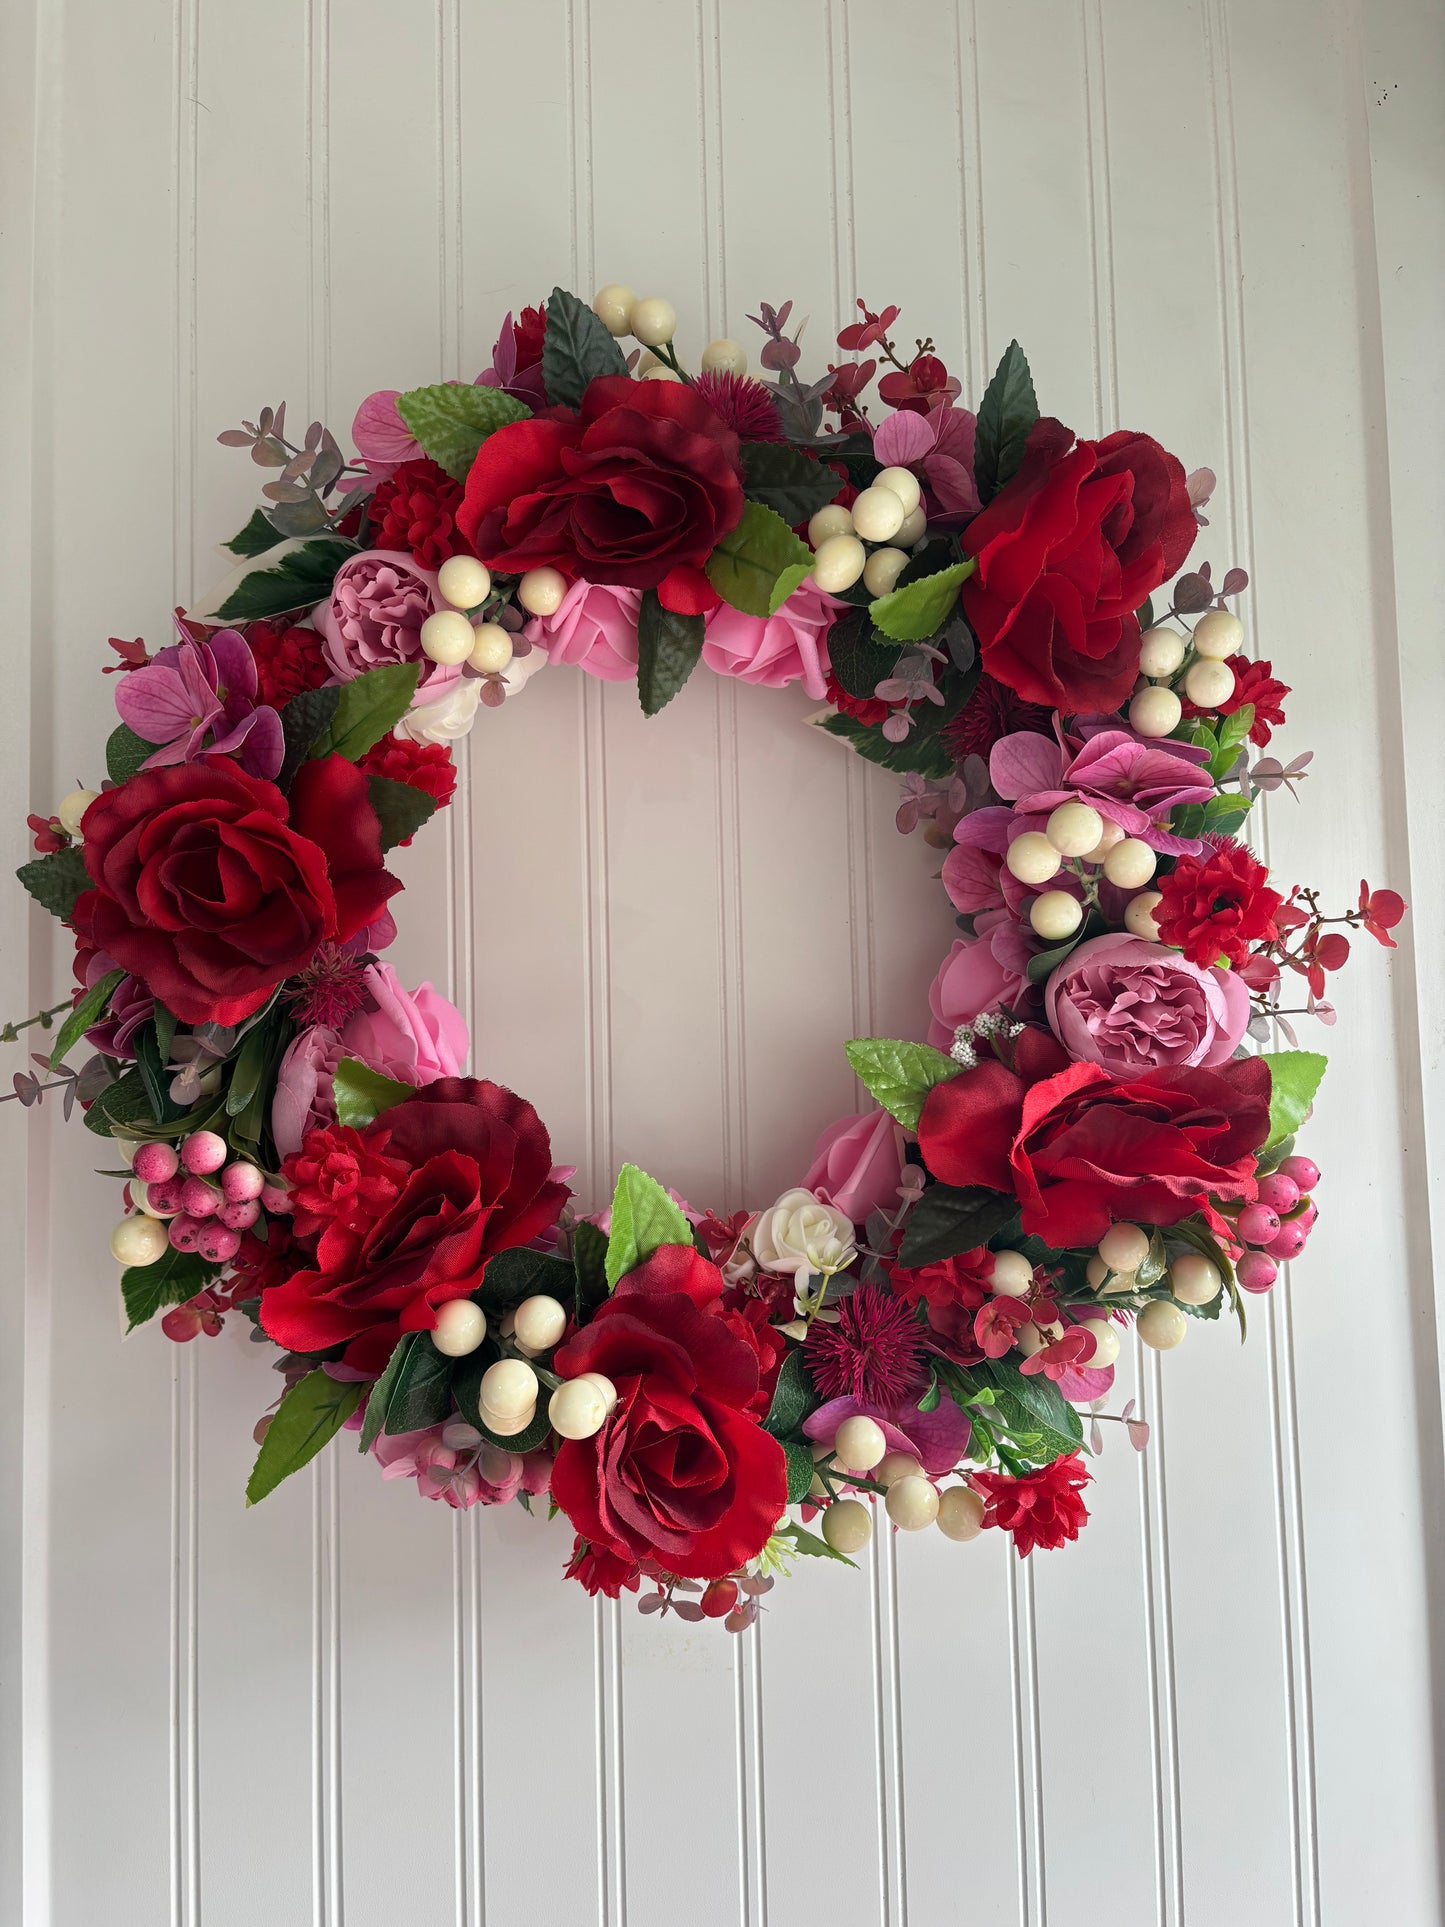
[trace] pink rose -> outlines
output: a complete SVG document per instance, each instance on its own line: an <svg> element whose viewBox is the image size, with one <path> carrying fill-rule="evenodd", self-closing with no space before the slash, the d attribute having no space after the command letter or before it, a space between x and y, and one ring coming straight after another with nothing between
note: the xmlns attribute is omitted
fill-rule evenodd
<svg viewBox="0 0 1445 1927"><path fill-rule="evenodd" d="M821 701L826 694L827 632L843 604L820 591L808 580L790 595L775 615L767 618L752 617L723 602L706 618L702 658L712 671L769 687L782 687L799 680L810 698Z"/></svg>
<svg viewBox="0 0 1445 1927"><path fill-rule="evenodd" d="M459 1011L428 982L407 993L390 963L381 962L369 966L362 972L372 1006L348 1017L340 1036L346 1052L387 1076L419 1087L461 1073L470 1046L467 1026Z"/></svg>
<svg viewBox="0 0 1445 1927"><path fill-rule="evenodd" d="M420 633L422 624L438 605L435 574L417 566L408 553L374 549L351 557L337 573L329 600L316 608L314 620L323 638L323 653L336 678L347 682L374 667L384 664L418 662L422 668L419 692L437 675L455 682L461 672L432 663L421 650Z"/></svg>
<svg viewBox="0 0 1445 1927"><path fill-rule="evenodd" d="M331 1084L337 1064L347 1052L338 1033L328 1027L313 1026L299 1033L280 1060L271 1113L272 1134L280 1159L298 1152L306 1131L332 1123L336 1114Z"/></svg>
<svg viewBox="0 0 1445 1927"><path fill-rule="evenodd" d="M801 1181L801 1187L814 1193L821 1201L841 1211L856 1224L863 1224L874 1210L895 1207L902 1169L902 1130L887 1112L879 1110L870 1113L845 1116L828 1126L820 1136L809 1168Z"/></svg>
<svg viewBox="0 0 1445 1927"><path fill-rule="evenodd" d="M1028 934L1007 911L997 910L980 914L975 921L976 936L956 939L928 991L931 1017L927 1041L937 1048L948 1050L958 1026L972 1022L987 1010L1021 1007L1032 990L1025 973L1035 948Z"/></svg>
<svg viewBox="0 0 1445 1927"><path fill-rule="evenodd" d="M525 639L544 650L551 663L574 665L601 679L623 681L636 677L638 660L637 624L642 598L639 590L578 579L569 587L554 615L532 618L523 628Z"/></svg>
<svg viewBox="0 0 1445 1927"><path fill-rule="evenodd" d="M1050 976L1044 997L1047 1020L1060 1042L1075 1060L1095 1063L1116 1077L1172 1067L1214 1067L1228 1060L1246 1032L1250 1014L1249 987L1232 970L1194 965L1178 952L1123 933L1110 933L1081 943Z"/></svg>

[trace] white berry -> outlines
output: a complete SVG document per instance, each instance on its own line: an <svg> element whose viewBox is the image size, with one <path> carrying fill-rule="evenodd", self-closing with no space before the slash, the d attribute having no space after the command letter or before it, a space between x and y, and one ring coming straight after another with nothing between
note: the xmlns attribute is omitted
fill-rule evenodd
<svg viewBox="0 0 1445 1927"><path fill-rule="evenodd" d="M1217 1297L1223 1285L1222 1274L1212 1261L1202 1253L1186 1253L1174 1258L1169 1267L1169 1281L1172 1294L1181 1303L1193 1306L1207 1305Z"/></svg>
<svg viewBox="0 0 1445 1927"><path fill-rule="evenodd" d="M807 528L808 542L816 549L831 537L842 534L851 535L854 531L853 519L850 509L839 503L830 503L817 511L810 519Z"/></svg>
<svg viewBox="0 0 1445 1927"><path fill-rule="evenodd" d="M1130 1223L1118 1223L1111 1226L1097 1246L1098 1256L1110 1271L1133 1273L1148 1257L1151 1241L1149 1235L1140 1226Z"/></svg>
<svg viewBox="0 0 1445 1927"><path fill-rule="evenodd" d="M507 668L513 659L514 647L510 633L500 623L488 622L477 626L474 632L473 646L467 660L470 667L482 674L498 674Z"/></svg>
<svg viewBox="0 0 1445 1927"><path fill-rule="evenodd" d="M659 380L669 382L680 382L682 378L678 372L670 366L659 362L643 371L641 378L647 380Z"/></svg>
<svg viewBox="0 0 1445 1927"><path fill-rule="evenodd" d="M817 587L828 594L838 594L854 585L861 576L866 563L866 553L862 543L855 535L839 533L825 539L815 553L811 575Z"/></svg>
<svg viewBox="0 0 1445 1927"><path fill-rule="evenodd" d="M446 602L461 610L470 610L481 604L490 592L491 578L489 569L477 558L467 555L456 555L445 560L438 571L437 582L439 592Z"/></svg>
<svg viewBox="0 0 1445 1927"><path fill-rule="evenodd" d="M1092 864L1101 865L1109 852L1125 839L1125 832L1119 824L1111 819L1105 818L1102 822L1100 837L1093 847L1085 853L1084 860Z"/></svg>
<svg viewBox="0 0 1445 1927"><path fill-rule="evenodd" d="M1086 1279L1091 1288L1097 1291L1105 1282L1109 1274L1109 1268L1097 1254L1086 1262Z"/></svg>
<svg viewBox="0 0 1445 1927"><path fill-rule="evenodd" d="M888 1486L903 1478L922 1474L922 1465L915 1456L905 1451L897 1450L888 1452L874 1470L873 1476L878 1483Z"/></svg>
<svg viewBox="0 0 1445 1927"><path fill-rule="evenodd" d="M514 1336L517 1344L528 1351L538 1353L549 1350L559 1342L566 1328L568 1314L560 1301L550 1295L539 1294L528 1298L517 1306L514 1325Z"/></svg>
<svg viewBox="0 0 1445 1927"><path fill-rule="evenodd" d="M846 1471L866 1472L877 1466L885 1456L887 1449L886 1437L877 1422L866 1416L859 1415L844 1419L837 1429L834 1440L834 1455L839 1466Z"/></svg>
<svg viewBox="0 0 1445 1927"><path fill-rule="evenodd" d="M611 1379L598 1372L588 1372L579 1375L578 1382L584 1380L596 1387L603 1399L609 1416L618 1403L619 1397L616 1387Z"/></svg>
<svg viewBox="0 0 1445 1927"><path fill-rule="evenodd" d="M1077 858L1087 855L1098 842L1103 830L1103 819L1091 805L1078 801L1072 801L1057 806L1048 817L1045 832L1046 840L1064 857Z"/></svg>
<svg viewBox="0 0 1445 1927"><path fill-rule="evenodd" d="M1243 627L1238 617L1228 610L1214 609L1201 616L1192 633L1192 641L1195 652L1200 657L1221 660L1240 651L1243 640Z"/></svg>
<svg viewBox="0 0 1445 1927"><path fill-rule="evenodd" d="M1154 876L1157 865L1157 854L1148 844L1137 838L1130 837L1122 840L1106 853L1103 863L1104 878L1122 889L1141 889Z"/></svg>
<svg viewBox="0 0 1445 1927"><path fill-rule="evenodd" d="M637 298L632 290L624 285L614 283L606 285L595 294L592 306L594 312L612 336L624 336L629 332L631 311Z"/></svg>
<svg viewBox="0 0 1445 1927"><path fill-rule="evenodd" d="M875 599L890 593L896 585L898 577L909 561L906 551L894 546L879 548L868 557L863 574L864 586Z"/></svg>
<svg viewBox="0 0 1445 1927"><path fill-rule="evenodd" d="M872 1535L872 1523L869 1507L856 1499L839 1499L829 1505L822 1516L822 1534L827 1543L835 1552L851 1554L861 1551L868 1543Z"/></svg>
<svg viewBox="0 0 1445 1927"><path fill-rule="evenodd" d="M655 348L672 341L677 323L676 312L671 302L661 297L653 296L640 299L632 304L629 319L629 330L635 339L647 347Z"/></svg>
<svg viewBox="0 0 1445 1927"><path fill-rule="evenodd" d="M1187 1316L1174 1304L1165 1298L1149 1301L1139 1313L1137 1327L1141 1340L1153 1350L1171 1350L1181 1342L1187 1329Z"/></svg>
<svg viewBox="0 0 1445 1927"><path fill-rule="evenodd" d="M926 530L927 522L926 510L921 503L906 515L904 522L893 540L900 546L910 548L917 543Z"/></svg>
<svg viewBox="0 0 1445 1927"><path fill-rule="evenodd" d="M1034 898L1029 908L1029 917L1032 928L1040 937L1055 942L1067 939L1081 926L1084 914L1083 906L1079 899L1064 890L1049 890Z"/></svg>
<svg viewBox="0 0 1445 1927"><path fill-rule="evenodd" d="M1170 627L1160 626L1146 631L1141 639L1140 670L1146 677L1157 678L1172 676L1182 663L1186 648L1186 637Z"/></svg>
<svg viewBox="0 0 1445 1927"><path fill-rule="evenodd" d="M995 1254L989 1282L990 1288L994 1294L1011 1297L1024 1297L1032 1289L1035 1268L1023 1253L1010 1249Z"/></svg>
<svg viewBox="0 0 1445 1927"><path fill-rule="evenodd" d="M890 542L902 526L906 515L904 504L891 489L874 485L861 491L851 506L855 530L862 539L874 542Z"/></svg>
<svg viewBox="0 0 1445 1927"><path fill-rule="evenodd" d="M535 1419L535 1402L519 1411L512 1413L498 1413L483 1400L480 1403L480 1418L487 1429L499 1437L512 1437L527 1430Z"/></svg>
<svg viewBox="0 0 1445 1927"><path fill-rule="evenodd" d="M513 1416L535 1406L538 1394L538 1377L531 1365L522 1359L504 1358L491 1365L483 1375L480 1388L480 1401L501 1417Z"/></svg>
<svg viewBox="0 0 1445 1927"><path fill-rule="evenodd" d="M56 814L62 829L69 837L80 836L83 817L90 804L97 800L98 792L85 788L78 788L64 796L57 809Z"/></svg>
<svg viewBox="0 0 1445 1927"><path fill-rule="evenodd" d="M703 350L700 359L701 369L706 372L731 373L740 377L746 373L748 362L747 353L740 344L731 338L723 337L710 342Z"/></svg>
<svg viewBox="0 0 1445 1927"><path fill-rule="evenodd" d="M552 1394L548 1408L548 1418L551 1426L562 1438L580 1440L592 1437L601 1429L608 1416L607 1401L595 1383L580 1377L562 1383Z"/></svg>
<svg viewBox="0 0 1445 1927"><path fill-rule="evenodd" d="M889 1487L885 1503L889 1519L901 1529L907 1531L921 1530L934 1523L939 1513L939 1493L927 1478L920 1474L907 1476Z"/></svg>
<svg viewBox="0 0 1445 1927"><path fill-rule="evenodd" d="M921 498L921 485L911 470L900 466L892 466L883 468L874 479L872 486L888 488L902 503L905 516L911 515L919 506Z"/></svg>
<svg viewBox="0 0 1445 1927"><path fill-rule="evenodd" d="M1084 1322L1081 1328L1095 1340L1095 1351L1080 1362L1086 1367L1093 1369L1103 1369L1115 1363L1119 1354L1120 1344L1118 1333L1112 1323L1103 1319L1091 1319Z"/></svg>
<svg viewBox="0 0 1445 1927"><path fill-rule="evenodd" d="M468 617L458 609L443 609L427 617L421 626L419 638L422 650L429 659L441 665L454 666L466 662L474 644L474 632Z"/></svg>
<svg viewBox="0 0 1445 1927"><path fill-rule="evenodd" d="M147 1215L137 1214L121 1220L112 1231L109 1241L111 1256L124 1267L144 1267L158 1262L168 1249L169 1241L167 1229L164 1223Z"/></svg>
<svg viewBox="0 0 1445 1927"><path fill-rule="evenodd" d="M1062 865L1062 855L1044 833L1030 830L1019 835L1008 845L1004 861L1010 872L1022 882L1032 885L1046 882L1057 874Z"/></svg>
<svg viewBox="0 0 1445 1927"><path fill-rule="evenodd" d="M1216 709L1235 694L1236 681L1235 672L1227 662L1208 658L1201 658L1191 665L1184 678L1184 691L1190 702L1203 709Z"/></svg>
<svg viewBox="0 0 1445 1927"><path fill-rule="evenodd" d="M963 1543L978 1537L983 1528L984 1500L966 1484L947 1488L940 1496L936 1524L946 1537L955 1542Z"/></svg>
<svg viewBox="0 0 1445 1927"><path fill-rule="evenodd" d="M1150 941L1159 941L1159 933L1154 914L1163 899L1162 893L1156 890L1144 890L1130 900L1124 912L1124 925L1131 935Z"/></svg>
<svg viewBox="0 0 1445 1927"><path fill-rule="evenodd" d="M483 1309L468 1298L447 1301L437 1311L437 1322L432 1334L432 1341L436 1350L449 1357L467 1356L479 1347L486 1335L487 1323Z"/></svg>
<svg viewBox="0 0 1445 1927"><path fill-rule="evenodd" d="M521 607L530 614L541 617L549 616L556 612L567 591L567 582L559 571L549 565L527 571L521 578L516 591L516 598Z"/></svg>
<svg viewBox="0 0 1445 1927"><path fill-rule="evenodd" d="M1162 686L1151 685L1136 692L1130 704L1127 720L1139 735L1150 738L1162 738L1167 736L1178 726L1182 713L1182 706L1179 698L1172 690Z"/></svg>

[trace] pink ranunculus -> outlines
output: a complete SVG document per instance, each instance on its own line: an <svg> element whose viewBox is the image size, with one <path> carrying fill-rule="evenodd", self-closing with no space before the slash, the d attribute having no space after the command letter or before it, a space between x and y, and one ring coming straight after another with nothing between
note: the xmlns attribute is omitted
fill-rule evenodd
<svg viewBox="0 0 1445 1927"><path fill-rule="evenodd" d="M521 1490L536 1491L535 1468L530 1469L523 1457L494 1446L462 1421L453 1421L417 1432L394 1435L380 1433L370 1449L382 1466L382 1479L414 1477L422 1496L439 1499L457 1510L477 1504L508 1503Z"/></svg>
<svg viewBox="0 0 1445 1927"><path fill-rule="evenodd" d="M424 654L419 637L422 624L441 604L437 596L435 574L418 566L408 553L373 549L351 557L336 574L330 598L316 608L314 620L323 638L323 654L336 677L345 682L383 664L416 662L422 667L417 696L438 676L455 681L460 671L433 663Z"/></svg>
<svg viewBox="0 0 1445 1927"><path fill-rule="evenodd" d="M353 1056L387 1076L419 1087L461 1073L469 1050L469 1033L461 1013L427 981L412 992L405 991L392 965L380 961L362 971L370 1005L348 1017L340 1035L345 1055Z"/></svg>
<svg viewBox="0 0 1445 1927"><path fill-rule="evenodd" d="M1228 1061L1247 1030L1251 1008L1250 991L1232 970L1197 966L1175 950L1116 931L1081 943L1051 975L1045 993L1045 1012L1053 1032L1074 1060L1097 1064L1116 1077L1178 1067L1214 1067Z"/></svg>
<svg viewBox="0 0 1445 1927"><path fill-rule="evenodd" d="M298 1033L279 1063L271 1113L272 1134L280 1159L298 1152L307 1131L334 1123L335 1111L332 1082L337 1063L348 1053L337 1031L317 1024Z"/></svg>
<svg viewBox="0 0 1445 1927"><path fill-rule="evenodd" d="M856 1224L864 1224L873 1210L895 1208L902 1171L902 1129L888 1113L880 1109L871 1113L848 1115L829 1125L820 1136L811 1165L801 1181L802 1188L812 1191L822 1201L845 1213Z"/></svg>
<svg viewBox="0 0 1445 1927"><path fill-rule="evenodd" d="M702 659L714 672L769 687L782 687L799 680L808 696L817 701L826 696L827 632L843 603L815 588L810 579L793 592L773 616L759 619L721 602L706 618Z"/></svg>
<svg viewBox="0 0 1445 1927"><path fill-rule="evenodd" d="M927 1042L943 1050L951 1045L956 1029L990 1010L1022 1008L1032 993L1026 972L1035 947L1027 931L1005 910L985 912L976 918L974 937L956 939L929 989L931 1019Z"/></svg>
<svg viewBox="0 0 1445 1927"><path fill-rule="evenodd" d="M367 397L358 408L352 426L352 441L368 470L384 479L404 462L418 458L424 452L402 420L397 405L402 390L380 390Z"/></svg>
<svg viewBox="0 0 1445 1927"><path fill-rule="evenodd" d="M637 676L638 652L637 626L642 597L640 590L579 579L571 584L553 615L529 619L522 632L526 640L545 651L550 663L574 665L599 679L625 681Z"/></svg>

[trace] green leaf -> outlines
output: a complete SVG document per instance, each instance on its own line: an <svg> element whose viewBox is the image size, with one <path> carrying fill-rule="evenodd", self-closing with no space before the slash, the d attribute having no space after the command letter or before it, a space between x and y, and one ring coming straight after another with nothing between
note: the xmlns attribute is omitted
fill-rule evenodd
<svg viewBox="0 0 1445 1927"><path fill-rule="evenodd" d="M642 710L647 717L657 714L684 686L700 659L704 633L704 618L700 615L681 615L662 606L654 588L643 594L638 621L638 689Z"/></svg>
<svg viewBox="0 0 1445 1927"><path fill-rule="evenodd" d="M33 898L52 914L64 921L68 920L80 895L92 887L80 846L73 846L38 858L21 866L14 874Z"/></svg>
<svg viewBox="0 0 1445 1927"><path fill-rule="evenodd" d="M899 774L916 772L937 780L947 780L954 772L954 763L941 734L960 704L941 707L924 703L922 717L901 743L893 743L882 735L881 725L866 725L843 713L827 717L819 727L849 744L859 755L883 768ZM962 686L970 693L978 677L973 673Z"/></svg>
<svg viewBox="0 0 1445 1927"><path fill-rule="evenodd" d="M930 1089L959 1075L963 1067L944 1053L928 1045L893 1039L854 1039L847 1044L846 1051L853 1070L879 1104L909 1130L916 1130L924 1103Z"/></svg>
<svg viewBox="0 0 1445 1927"><path fill-rule="evenodd" d="M436 799L420 788L374 773L367 775L368 796L381 828L381 848L387 851L406 841L433 815L437 807Z"/></svg>
<svg viewBox="0 0 1445 1927"><path fill-rule="evenodd" d="M981 501L985 503L1015 474L1022 460L1028 434L1040 414L1028 362L1016 340L1010 343L985 393L978 412L973 470Z"/></svg>
<svg viewBox="0 0 1445 1927"><path fill-rule="evenodd" d="M120 724L109 734L105 754L108 778L114 783L119 784L129 780L156 751L156 745L144 739L124 724Z"/></svg>
<svg viewBox="0 0 1445 1927"><path fill-rule="evenodd" d="M96 1134L109 1137L113 1134L113 1127L122 1129L137 1124L149 1129L158 1123L140 1068L133 1067L115 1083L105 1088L84 1114L84 1125Z"/></svg>
<svg viewBox="0 0 1445 1927"><path fill-rule="evenodd" d="M579 1323L583 1323L593 1309L605 1301L609 1291L606 1270L607 1237L598 1226L584 1221L574 1227L572 1237L572 1252L576 1278L576 1309Z"/></svg>
<svg viewBox="0 0 1445 1927"><path fill-rule="evenodd" d="M1026 967L1027 980L1032 984L1042 985L1058 966L1067 958L1083 939L1083 931L1077 935L1031 957Z"/></svg>
<svg viewBox="0 0 1445 1927"><path fill-rule="evenodd" d="M785 1439L781 1441L787 1465L787 1500L789 1504L798 1503L806 1498L812 1485L815 1469L815 1462L808 1446L795 1440Z"/></svg>
<svg viewBox="0 0 1445 1927"><path fill-rule="evenodd" d="M829 628L828 653L831 670L841 688L848 694L865 699L873 697L878 683L891 674L902 650L900 646L877 638L866 609L854 607L840 614Z"/></svg>
<svg viewBox="0 0 1445 1927"><path fill-rule="evenodd" d="M499 388L459 383L422 387L402 394L397 401L398 412L423 450L455 480L464 482L480 446L495 430L531 416L529 407Z"/></svg>
<svg viewBox="0 0 1445 1927"><path fill-rule="evenodd" d="M781 443L752 443L742 444L741 459L744 492L747 498L774 510L790 527L805 523L839 493L841 485L835 472L802 451Z"/></svg>
<svg viewBox="0 0 1445 1927"><path fill-rule="evenodd" d="M885 635L899 642L923 641L933 637L948 618L957 602L960 586L973 574L976 564L971 557L894 590L869 604L871 621Z"/></svg>
<svg viewBox="0 0 1445 1927"><path fill-rule="evenodd" d="M205 1261L196 1253L183 1253L169 1248L158 1261L148 1266L125 1268L120 1279L127 1320L127 1334L145 1323L163 1307L183 1303L196 1295L218 1274L218 1267Z"/></svg>
<svg viewBox="0 0 1445 1927"><path fill-rule="evenodd" d="M227 1115L236 1118L247 1109L266 1080L266 1073L274 1041L274 1026L267 1020L254 1025L245 1035L238 1049L227 1088L225 1104Z"/></svg>
<svg viewBox="0 0 1445 1927"><path fill-rule="evenodd" d="M327 597L339 568L356 550L353 543L330 536L306 541L269 568L252 571L241 580L215 612L219 621L244 622L310 608Z"/></svg>
<svg viewBox="0 0 1445 1927"><path fill-rule="evenodd" d="M773 1536L788 1542L796 1553L812 1557L826 1558L856 1568L856 1561L832 1548L823 1538L808 1531L799 1524L790 1523L777 1531Z"/></svg>
<svg viewBox="0 0 1445 1927"><path fill-rule="evenodd" d="M1043 1374L1023 1376L1016 1367L1001 1361L986 1361L968 1368L968 1374L976 1383L994 1390L994 1406L1011 1432L1037 1435L1037 1444L1030 1447L1029 1456L1039 1463L1046 1463L1076 1450L1083 1437L1082 1423L1076 1410L1065 1400L1055 1384Z"/></svg>
<svg viewBox="0 0 1445 1927"><path fill-rule="evenodd" d="M95 984L62 1023L49 1059L50 1069L55 1070L89 1027L99 1021L107 1008L110 997L126 973L121 969L109 973Z"/></svg>
<svg viewBox="0 0 1445 1927"><path fill-rule="evenodd" d="M608 1287L614 1290L619 1280L664 1244L692 1245L692 1230L689 1221L662 1186L635 1165L627 1163L621 1167L614 1194L605 1270Z"/></svg>
<svg viewBox="0 0 1445 1927"><path fill-rule="evenodd" d="M800 1348L789 1348L779 1371L764 1428L774 1436L780 1438L797 1434L807 1416L819 1406L820 1399L808 1375Z"/></svg>
<svg viewBox="0 0 1445 1927"><path fill-rule="evenodd" d="M335 712L313 746L312 755L318 759L334 752L355 763L405 715L414 697L421 669L417 662L380 665L341 685Z"/></svg>
<svg viewBox="0 0 1445 1927"><path fill-rule="evenodd" d="M812 553L780 516L760 503L748 501L737 527L722 538L707 561L706 570L711 584L729 605L758 617L768 617L774 588L784 571L797 566L812 569Z"/></svg>
<svg viewBox="0 0 1445 1927"><path fill-rule="evenodd" d="M383 1431L392 1436L417 1431L442 1422L451 1412L450 1380L454 1361L436 1350L428 1333L416 1333L417 1342L410 1347L395 1378L383 1420Z"/></svg>
<svg viewBox="0 0 1445 1927"><path fill-rule="evenodd" d="M619 345L586 303L568 291L556 286L547 301L542 363L543 381L550 405L579 408L589 381L601 377L627 375L626 360Z"/></svg>
<svg viewBox="0 0 1445 1927"><path fill-rule="evenodd" d="M254 1505L319 1453L358 1406L365 1386L360 1382L343 1383L316 1369L287 1391L265 1434L246 1488L247 1505Z"/></svg>
<svg viewBox="0 0 1445 1927"><path fill-rule="evenodd" d="M381 1113L415 1095L414 1086L385 1077L357 1059L343 1058L338 1064L332 1081L338 1125L363 1130Z"/></svg>
<svg viewBox="0 0 1445 1927"><path fill-rule="evenodd" d="M1243 798L1233 791L1211 797L1204 806L1201 832L1232 835L1244 824L1250 812L1251 800Z"/></svg>
<svg viewBox="0 0 1445 1927"><path fill-rule="evenodd" d="M151 1112L157 1121L163 1122L179 1118L183 1108L171 1102L165 1061L162 1057L154 1024L146 1024L135 1036L136 1066L144 1083Z"/></svg>
<svg viewBox="0 0 1445 1927"><path fill-rule="evenodd" d="M523 1248L512 1248L495 1253L487 1260L478 1289L471 1295L489 1311L510 1307L533 1295L548 1295L567 1305L574 1297L576 1281L573 1265L557 1255Z"/></svg>
<svg viewBox="0 0 1445 1927"><path fill-rule="evenodd" d="M421 1334L417 1332L408 1332L398 1341L384 1370L369 1392L360 1435L359 1450L364 1453L369 1451L376 1437L382 1433L389 1405L401 1374Z"/></svg>
<svg viewBox="0 0 1445 1927"><path fill-rule="evenodd" d="M1217 782L1223 780L1233 767L1254 721L1255 705L1245 703L1236 711L1221 719L1218 734L1218 748L1211 758L1208 770Z"/></svg>
<svg viewBox="0 0 1445 1927"><path fill-rule="evenodd" d="M987 1244L1014 1219L1019 1206L1013 1195L979 1186L957 1188L936 1183L925 1192L908 1217L899 1255L901 1264L909 1268L920 1267Z"/></svg>
<svg viewBox="0 0 1445 1927"><path fill-rule="evenodd" d="M769 614L774 615L811 574L811 564L796 563L782 571L774 585L769 598Z"/></svg>
<svg viewBox="0 0 1445 1927"><path fill-rule="evenodd" d="M267 519L261 509L257 507L245 526L232 538L221 546L242 559L249 559L266 552L286 538Z"/></svg>
<svg viewBox="0 0 1445 1927"><path fill-rule="evenodd" d="M1303 1122L1313 1101L1327 1066L1327 1059L1323 1054L1297 1050L1262 1054L1262 1061L1269 1067L1271 1078L1269 1135L1263 1148L1266 1152L1283 1139L1295 1133Z"/></svg>
<svg viewBox="0 0 1445 1927"><path fill-rule="evenodd" d="M341 687L328 685L317 689L300 692L281 708L279 713L283 731L284 751L282 766L276 780L282 790L287 792L300 765L310 758L314 747L335 716L341 697Z"/></svg>

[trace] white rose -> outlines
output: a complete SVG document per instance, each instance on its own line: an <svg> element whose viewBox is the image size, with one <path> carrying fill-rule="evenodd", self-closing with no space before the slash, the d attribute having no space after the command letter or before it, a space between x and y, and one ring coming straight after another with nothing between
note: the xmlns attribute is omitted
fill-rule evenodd
<svg viewBox="0 0 1445 1927"><path fill-rule="evenodd" d="M769 1208L758 1215L748 1232L757 1261L764 1270L780 1274L831 1273L846 1267L855 1253L854 1226L842 1211L823 1202L808 1189L796 1188L786 1192Z"/></svg>
<svg viewBox="0 0 1445 1927"><path fill-rule="evenodd" d="M415 704L395 727L394 734L416 741L445 744L463 738L469 733L475 720L480 697L481 683L477 678L459 678L432 700L423 700Z"/></svg>
<svg viewBox="0 0 1445 1927"><path fill-rule="evenodd" d="M506 669L501 672L501 681L509 699L521 691L533 676L548 665L549 659L545 650L535 644L525 657L514 656Z"/></svg>

